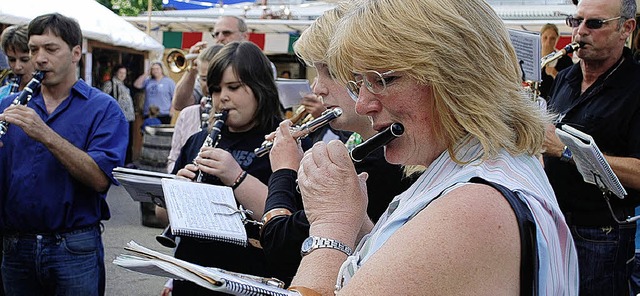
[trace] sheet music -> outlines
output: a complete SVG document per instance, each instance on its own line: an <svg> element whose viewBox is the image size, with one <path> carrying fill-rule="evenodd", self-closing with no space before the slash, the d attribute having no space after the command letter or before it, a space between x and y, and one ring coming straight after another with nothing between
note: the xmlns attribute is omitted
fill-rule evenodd
<svg viewBox="0 0 640 296"><path fill-rule="evenodd" d="M276 80L276 84L280 100L284 108L291 108L299 105L301 100L303 96L312 92L310 86L309 81L305 79L287 79L279 78Z"/></svg>
<svg viewBox="0 0 640 296"><path fill-rule="evenodd" d="M615 174L599 149L591 136L576 129L564 123L561 128L556 128L556 133L564 144L569 148L572 153L574 161L585 182L596 185L603 190L607 190L622 199L628 194Z"/></svg>
<svg viewBox="0 0 640 296"><path fill-rule="evenodd" d="M146 248L131 240L124 249L129 250L137 255L124 254L118 255L112 262L117 265L138 272L153 275L187 280L195 283L203 287L214 291L218 291L234 295L258 295L291 296L298 294L276 286L264 284L265 280L271 282L275 279L262 278L254 276L229 272L221 269L210 267L205 267L181 260Z"/></svg>
<svg viewBox="0 0 640 296"><path fill-rule="evenodd" d="M145 202L151 202L164 207L164 194L162 188L161 179L166 178L175 179L176 175L143 170L118 167L113 169L112 173L115 179L117 179L134 201Z"/></svg>
<svg viewBox="0 0 640 296"><path fill-rule="evenodd" d="M225 241L245 245L247 241L247 235L242 220L242 216L238 209L233 192L230 187L168 179L161 179L170 223L174 234Z"/></svg>
<svg viewBox="0 0 640 296"><path fill-rule="evenodd" d="M517 58L521 64L525 80L537 81L541 81L541 64L540 37L540 33L510 29L508 31L511 42L515 50Z"/></svg>

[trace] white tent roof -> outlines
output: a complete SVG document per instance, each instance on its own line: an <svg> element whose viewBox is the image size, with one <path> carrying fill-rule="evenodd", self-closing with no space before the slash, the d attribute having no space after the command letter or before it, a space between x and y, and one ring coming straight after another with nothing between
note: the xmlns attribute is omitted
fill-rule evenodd
<svg viewBox="0 0 640 296"><path fill-rule="evenodd" d="M20 24L27 23L32 19L40 15L49 13L56 12L75 19L79 22L84 37L90 39L117 46L126 47L142 51L151 51L160 52L165 48L157 41L94 0L67 0L63 1L41 0L0 0L0 23L13 24Z"/></svg>

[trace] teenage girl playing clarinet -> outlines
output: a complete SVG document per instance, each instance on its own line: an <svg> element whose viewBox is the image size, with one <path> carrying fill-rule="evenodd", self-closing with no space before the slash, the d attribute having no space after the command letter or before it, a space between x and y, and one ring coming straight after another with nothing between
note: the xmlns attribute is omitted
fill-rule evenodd
<svg viewBox="0 0 640 296"><path fill-rule="evenodd" d="M180 177L193 180L199 171L209 176L204 178L204 182L219 185L231 186L238 204L254 213L248 217L257 221L262 217L267 191L266 184L271 174L271 170L268 157L257 157L253 151L264 141L264 135L276 129L279 122L283 119L276 86L269 61L257 46L250 42L233 42L224 46L211 61L207 75L208 90L213 100L213 112L219 113L223 110L228 110L228 116L216 146L203 148L203 143L210 131L205 130L190 136L176 161L174 172ZM175 252L175 257L198 265L216 267L231 271L263 276L267 276L264 254L258 243L258 227L247 223L246 228L250 243L245 247L230 243L185 237L181 237ZM174 280L173 295L215 295L215 293L190 282Z"/></svg>

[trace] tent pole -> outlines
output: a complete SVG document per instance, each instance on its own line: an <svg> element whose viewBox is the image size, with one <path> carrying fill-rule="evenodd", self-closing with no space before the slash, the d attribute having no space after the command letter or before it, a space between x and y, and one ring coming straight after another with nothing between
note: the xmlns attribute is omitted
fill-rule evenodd
<svg viewBox="0 0 640 296"><path fill-rule="evenodd" d="M148 16L146 30L147 35L150 35L151 20L152 4L152 0L148 0Z"/></svg>

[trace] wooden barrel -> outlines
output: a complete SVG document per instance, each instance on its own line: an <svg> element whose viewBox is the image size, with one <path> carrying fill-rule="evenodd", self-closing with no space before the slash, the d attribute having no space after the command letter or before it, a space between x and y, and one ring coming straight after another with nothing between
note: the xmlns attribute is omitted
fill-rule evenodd
<svg viewBox="0 0 640 296"><path fill-rule="evenodd" d="M161 124L163 125L147 126L145 127L143 135L143 140L138 167L140 169L166 173L167 161L171 147L171 142L174 131L174 127L170 125Z"/></svg>

